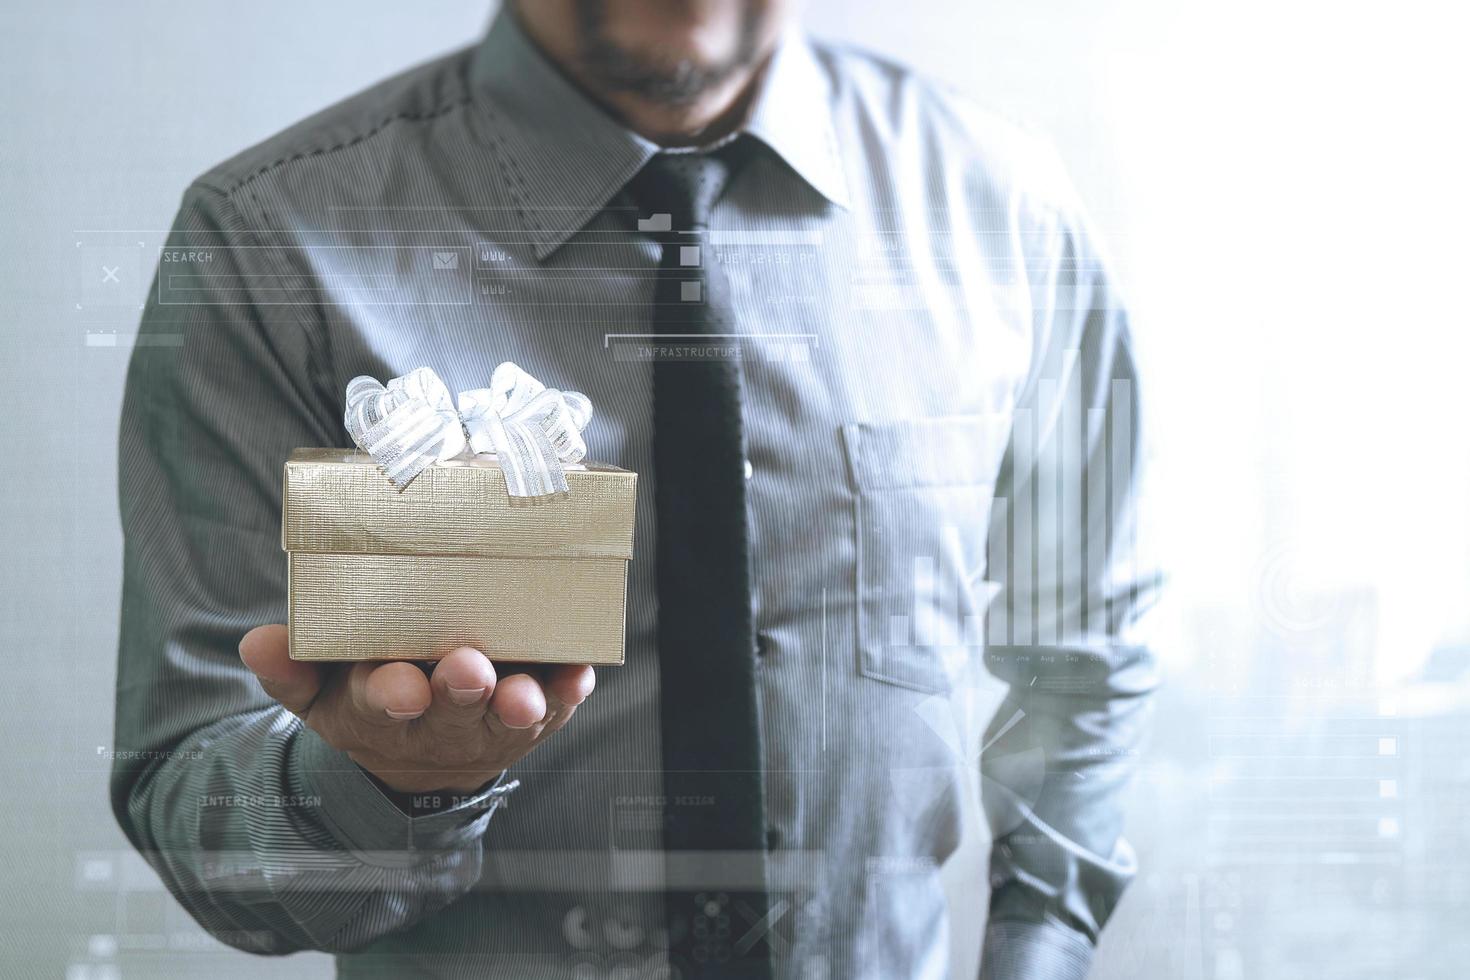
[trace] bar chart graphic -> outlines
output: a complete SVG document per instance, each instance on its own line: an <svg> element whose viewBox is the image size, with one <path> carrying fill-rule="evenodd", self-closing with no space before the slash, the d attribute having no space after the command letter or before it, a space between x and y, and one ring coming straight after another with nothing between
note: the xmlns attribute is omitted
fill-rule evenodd
<svg viewBox="0 0 1470 980"><path fill-rule="evenodd" d="M888 615L886 640L889 647L980 647L984 645L984 608L1000 589L999 584L980 579L965 581L962 575L953 573L955 566L934 555L914 556L911 565L911 601L908 611ZM953 525L940 528L941 551L951 555L961 555L965 552L958 528Z"/></svg>
<svg viewBox="0 0 1470 980"><path fill-rule="evenodd" d="M881 641L888 647L1045 648L1071 647L1118 633L1140 593L1156 582L1151 566L1139 559L1140 546L1133 514L1137 477L1137 413L1130 379L1097 380L1085 385L1077 370L1077 351L1068 351L1057 372L1062 380L1041 378L1035 396L1009 414L1007 461L983 500L956 494L953 486L934 489L950 496L913 499L946 523L920 528L912 516L892 516L892 533L909 537L907 552L887 540L882 553L890 566L880 572L893 584L882 591Z"/></svg>

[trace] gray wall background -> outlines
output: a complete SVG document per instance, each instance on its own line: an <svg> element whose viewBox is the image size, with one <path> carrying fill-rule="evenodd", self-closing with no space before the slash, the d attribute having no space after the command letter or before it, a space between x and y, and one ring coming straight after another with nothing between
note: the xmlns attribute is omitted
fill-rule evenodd
<svg viewBox="0 0 1470 980"><path fill-rule="evenodd" d="M1470 581L1470 457L1462 431L1466 312L1453 291L1464 270L1467 152L1456 94L1470 87L1456 47L1465 15L1426 0L1381 5L1303 0L1216 5L1172 0L812 0L807 17L814 30L895 55L1050 133L1068 161L1133 297L1161 451L1160 541L1177 582L1161 645L1171 673L1131 823L1146 868L1103 941L1098 977L1455 976L1470 953L1459 916L1470 885L1462 823L1470 642L1462 601ZM0 633L9 675L0 698L1 851L0 974L82 980L137 976L322 977L331 971L326 956L252 960L204 937L128 852L105 801L121 554L115 499L115 431L127 350L86 346L87 331L134 329L151 260L126 259L115 288L101 289L95 254L77 249L78 230L165 230L185 184L208 165L395 70L475 39L490 18L487 2L410 5L383 0L111 3L60 0L0 8L0 364L0 541ZM966 852L954 870L958 973L974 954L963 924L981 855ZM1350 790L1329 808L1294 791L1327 770ZM1399 747L1390 758L1355 746L1387 737Z"/></svg>

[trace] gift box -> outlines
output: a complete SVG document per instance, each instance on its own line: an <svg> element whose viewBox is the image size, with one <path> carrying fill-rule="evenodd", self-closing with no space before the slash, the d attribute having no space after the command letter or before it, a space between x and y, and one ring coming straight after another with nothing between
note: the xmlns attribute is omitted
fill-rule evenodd
<svg viewBox="0 0 1470 980"><path fill-rule="evenodd" d="M508 493L506 473L494 456L467 454L428 465L403 488L391 483L373 455L341 449L301 449L285 465L281 540L288 555L290 656L296 660L436 659L463 645L481 650L494 660L614 665L623 663L627 566L633 550L636 473L598 463L565 467L566 492L529 503Z"/></svg>

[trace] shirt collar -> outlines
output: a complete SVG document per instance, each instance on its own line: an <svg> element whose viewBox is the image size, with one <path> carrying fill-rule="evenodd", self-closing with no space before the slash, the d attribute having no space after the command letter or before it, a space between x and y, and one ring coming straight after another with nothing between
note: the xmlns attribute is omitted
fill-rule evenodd
<svg viewBox="0 0 1470 980"><path fill-rule="evenodd" d="M772 56L745 130L776 152L792 170L830 202L845 209L851 204L833 113L833 95L829 77L821 67L805 33L795 27L788 31Z"/></svg>
<svg viewBox="0 0 1470 980"><path fill-rule="evenodd" d="M512 13L503 7L473 57L469 77L475 90L489 96L483 102L488 118L483 137L495 147L508 184L518 199L518 214L539 261L544 260L602 210L661 147L624 127L569 82L528 39ZM802 178L831 202L846 207L849 200L832 118L830 87L804 35L793 29L784 38L774 54L744 130L770 147Z"/></svg>

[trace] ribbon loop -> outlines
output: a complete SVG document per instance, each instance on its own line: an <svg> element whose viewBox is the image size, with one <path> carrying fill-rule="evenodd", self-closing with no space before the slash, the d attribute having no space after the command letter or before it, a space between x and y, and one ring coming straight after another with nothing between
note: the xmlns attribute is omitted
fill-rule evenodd
<svg viewBox="0 0 1470 980"><path fill-rule="evenodd" d="M462 392L454 400L436 373L423 366L383 385L367 375L354 378L348 385L344 422L355 443L374 458L400 491L429 466L469 451L495 454L505 476L509 497L529 500L566 495L565 465L581 461L587 452L581 433L592 417L591 401L582 393L552 390L510 361L495 368L489 387Z"/></svg>

